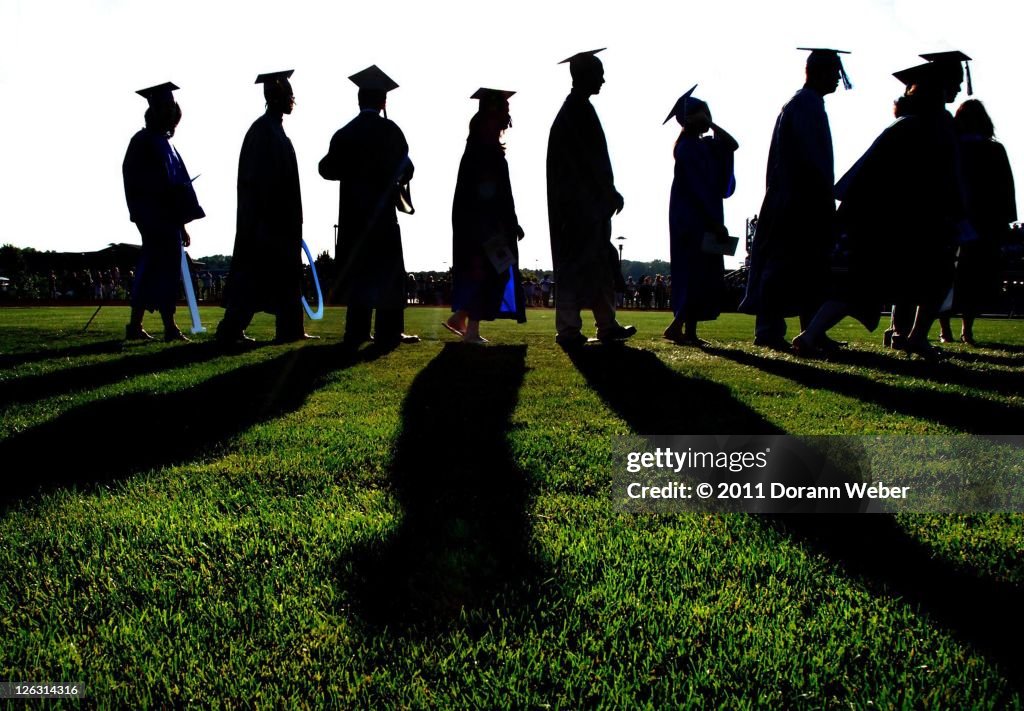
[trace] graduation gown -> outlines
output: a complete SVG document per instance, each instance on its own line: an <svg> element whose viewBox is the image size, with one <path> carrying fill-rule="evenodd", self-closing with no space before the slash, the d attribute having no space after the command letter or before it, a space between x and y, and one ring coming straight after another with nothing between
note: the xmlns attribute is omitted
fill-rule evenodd
<svg viewBox="0 0 1024 711"><path fill-rule="evenodd" d="M732 195L735 189L733 170L733 149L723 141L710 136L695 138L682 134L674 149L675 171L671 190L669 213L671 269L672 280L671 307L677 319L712 320L720 315L724 292L724 256L705 253L702 248L704 233L724 223L723 199Z"/></svg>
<svg viewBox="0 0 1024 711"><path fill-rule="evenodd" d="M237 186L236 234L231 268L226 293L226 307L250 312L265 311L276 314L299 307L303 274L301 248L303 219L297 159L291 141L284 132L280 115L266 113L255 121L246 133L240 153Z"/></svg>
<svg viewBox="0 0 1024 711"><path fill-rule="evenodd" d="M766 180L766 190L751 248L747 290L739 309L745 313L771 313L783 316L794 316L814 309L823 300L829 269L829 257L835 238L834 166L831 135L823 97L805 86L788 101L777 118L770 147Z"/></svg>
<svg viewBox="0 0 1024 711"><path fill-rule="evenodd" d="M525 303L518 263L518 222L511 187L508 167L503 148L497 144L486 144L469 140L459 168L452 213L453 235L453 312L464 308L473 320L492 320L496 318L514 318L520 323L526 322ZM496 272L484 244L495 238L502 240L517 262L502 273Z"/></svg>
<svg viewBox="0 0 1024 711"><path fill-rule="evenodd" d="M549 225L556 286L569 288L579 299L589 293L596 278L612 278L612 263L618 264L614 247L611 243L611 222L619 197L614 185L612 169L605 136L598 117L587 95L573 90L566 99L556 117L550 131L547 156L547 188Z"/></svg>
<svg viewBox="0 0 1024 711"><path fill-rule="evenodd" d="M841 292L838 297L850 304L852 314L871 330L877 325L881 306L887 303L940 304L951 284L958 227L965 217L958 148L951 117L942 107L935 108L899 118L885 130L839 182L836 195L841 199L838 217L843 238L836 256L840 266L836 283Z"/></svg>
<svg viewBox="0 0 1024 711"><path fill-rule="evenodd" d="M124 158L122 170L126 200L131 219L140 231L142 246L132 291L132 305L150 310L173 309L177 299L180 270L180 254L184 224L206 216L198 202L184 162L165 134L145 127L132 137Z"/></svg>
<svg viewBox="0 0 1024 711"><path fill-rule="evenodd" d="M959 141L962 177L965 193L968 219L978 235L977 241L961 245L954 284L954 310L976 313L997 299L1001 264L1001 246L1007 235L1009 223L1017 221L1014 180L1005 149L995 140L976 135L961 135Z"/></svg>
<svg viewBox="0 0 1024 711"><path fill-rule="evenodd" d="M404 308L406 275L400 233L395 207L400 185L410 182L414 170L403 133L395 123L371 110L364 110L332 136L328 154L319 162L319 172L324 179L340 181L338 235L336 255L340 270L336 290L344 304L376 308Z"/></svg>

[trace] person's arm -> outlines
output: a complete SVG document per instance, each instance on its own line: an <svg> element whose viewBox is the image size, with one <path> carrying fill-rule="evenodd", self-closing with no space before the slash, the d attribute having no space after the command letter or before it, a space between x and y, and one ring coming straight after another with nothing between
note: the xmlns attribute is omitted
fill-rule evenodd
<svg viewBox="0 0 1024 711"><path fill-rule="evenodd" d="M343 157L344 153L343 148L343 140L340 135L340 131L335 133L331 140L328 153L321 159L318 165L318 170L321 177L327 180L341 180L342 176Z"/></svg>
<svg viewBox="0 0 1024 711"><path fill-rule="evenodd" d="M723 147L730 151L736 151L740 146L733 136L720 126L713 122L711 122L710 127L714 134L715 139L722 142Z"/></svg>

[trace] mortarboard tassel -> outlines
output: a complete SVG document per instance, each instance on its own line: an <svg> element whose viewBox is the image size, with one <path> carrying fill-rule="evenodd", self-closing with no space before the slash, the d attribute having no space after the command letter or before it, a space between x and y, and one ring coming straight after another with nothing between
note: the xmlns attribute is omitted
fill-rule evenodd
<svg viewBox="0 0 1024 711"><path fill-rule="evenodd" d="M971 76L970 72L969 61L964 61L965 71L965 75L967 87L967 93L969 96L973 95L973 89Z"/></svg>
<svg viewBox="0 0 1024 711"><path fill-rule="evenodd" d="M849 79L847 74L840 61L840 68L839 66L842 82L845 90L849 90L852 89L852 83Z"/></svg>

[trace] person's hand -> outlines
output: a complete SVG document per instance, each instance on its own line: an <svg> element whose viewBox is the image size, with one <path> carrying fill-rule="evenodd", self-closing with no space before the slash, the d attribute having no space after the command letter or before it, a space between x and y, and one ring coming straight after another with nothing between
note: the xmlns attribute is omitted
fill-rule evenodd
<svg viewBox="0 0 1024 711"><path fill-rule="evenodd" d="M724 242L728 239L729 235L727 227L723 224L717 224L712 227L711 231L720 242Z"/></svg>
<svg viewBox="0 0 1024 711"><path fill-rule="evenodd" d="M525 233L522 227L517 224L515 229L517 238L517 241L521 241L525 237Z"/></svg>
<svg viewBox="0 0 1024 711"><path fill-rule="evenodd" d="M190 246L191 240L190 236L185 228L183 226L182 231L183 235L182 239L182 243L185 248L187 248Z"/></svg>
<svg viewBox="0 0 1024 711"><path fill-rule="evenodd" d="M624 198L618 192L614 192L613 202L614 210L614 214L620 214L624 207Z"/></svg>

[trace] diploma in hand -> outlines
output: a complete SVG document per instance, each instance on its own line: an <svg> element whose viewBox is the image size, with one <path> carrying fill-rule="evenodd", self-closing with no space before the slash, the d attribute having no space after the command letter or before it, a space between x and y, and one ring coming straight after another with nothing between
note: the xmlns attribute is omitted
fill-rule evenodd
<svg viewBox="0 0 1024 711"><path fill-rule="evenodd" d="M726 236L722 237L710 231L706 231L703 236L702 249L704 253L728 256L734 256L738 245L739 237Z"/></svg>

